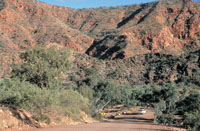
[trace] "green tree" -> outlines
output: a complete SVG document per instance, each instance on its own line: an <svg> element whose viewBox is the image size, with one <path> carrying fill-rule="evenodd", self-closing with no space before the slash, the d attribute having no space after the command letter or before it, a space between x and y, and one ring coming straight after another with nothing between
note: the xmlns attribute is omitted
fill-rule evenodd
<svg viewBox="0 0 200 131"><path fill-rule="evenodd" d="M189 112L190 113L186 112L184 116L185 118L184 122L184 126L192 131L199 131L200 129L200 110L195 110L197 111Z"/></svg>
<svg viewBox="0 0 200 131"><path fill-rule="evenodd" d="M188 96L184 97L186 98L184 99L183 100L179 102L178 106L180 107L180 114L182 115L186 112L192 112L198 110L200 111L200 94L198 90L194 90L190 91Z"/></svg>
<svg viewBox="0 0 200 131"><path fill-rule="evenodd" d="M200 95L199 90L195 90L195 89L190 91L188 96L184 97L186 98L184 99L178 104L180 112L179 114L183 117L183 122L185 127L191 129L189 130L195 131L200 130Z"/></svg>
<svg viewBox="0 0 200 131"><path fill-rule="evenodd" d="M100 110L107 106L109 104L116 104L116 103L120 98L120 90L118 90L118 87L114 85L113 84L108 82L100 81L101 82L97 82L99 83L93 87L94 93L93 97L94 101L94 105L96 106L97 110Z"/></svg>
<svg viewBox="0 0 200 131"><path fill-rule="evenodd" d="M75 87L75 91L76 90L85 97L90 99L91 107L97 112L102 109L109 105L120 104L124 103L127 104L129 102L128 97L130 97L131 93L127 91L130 90L130 87L126 89L117 85L112 83L112 82L102 79L98 71L95 67L93 67L85 70L86 78L77 81L77 87Z"/></svg>
<svg viewBox="0 0 200 131"><path fill-rule="evenodd" d="M49 88L51 87L55 87L61 84L61 74L68 69L70 65L68 60L69 56L69 51L65 49L55 49L55 47L47 48L43 46L37 46L32 49L28 49L25 53L21 53L20 57L23 61L23 63L17 64L13 66L12 74L12 78L18 78L22 81L27 81L40 87L45 87Z"/></svg>

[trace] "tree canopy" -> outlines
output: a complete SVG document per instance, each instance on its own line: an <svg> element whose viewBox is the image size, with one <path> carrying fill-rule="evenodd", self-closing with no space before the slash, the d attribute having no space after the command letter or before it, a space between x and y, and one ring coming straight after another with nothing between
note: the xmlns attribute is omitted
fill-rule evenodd
<svg viewBox="0 0 200 131"><path fill-rule="evenodd" d="M69 50L65 49L57 49L54 47L46 48L43 46L37 46L32 49L29 49L23 53L21 53L20 57L23 61L23 62L19 64L15 64L13 67L12 73L12 77L17 78L18 78L22 81L27 81L40 87L52 87L57 86L62 83L61 82L61 76L62 72L65 72L70 66L68 59L69 57Z"/></svg>

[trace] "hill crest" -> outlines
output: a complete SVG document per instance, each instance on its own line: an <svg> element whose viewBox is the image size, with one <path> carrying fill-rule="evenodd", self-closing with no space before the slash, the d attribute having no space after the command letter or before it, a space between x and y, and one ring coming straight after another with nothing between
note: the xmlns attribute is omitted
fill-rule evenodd
<svg viewBox="0 0 200 131"><path fill-rule="evenodd" d="M196 48L200 43L200 17L199 19L200 11L200 4L191 0L160 1L138 5L106 8L88 9L83 9L77 10L69 8L54 6L31 0L4 0L5 4L0 4L0 17L1 51L7 48L17 50L19 50L31 47L37 44L43 44L56 43L70 48L75 51L83 53L102 59L109 59L128 58L140 54L144 54L152 52L163 52L171 54L177 54L184 53L184 49L191 48Z"/></svg>

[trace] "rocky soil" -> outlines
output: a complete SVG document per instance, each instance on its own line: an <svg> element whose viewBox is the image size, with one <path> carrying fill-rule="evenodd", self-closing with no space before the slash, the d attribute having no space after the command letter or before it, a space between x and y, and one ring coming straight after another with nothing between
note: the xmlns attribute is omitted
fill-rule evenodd
<svg viewBox="0 0 200 131"><path fill-rule="evenodd" d="M51 119L51 122L49 123L48 124L46 120L36 120L35 115L35 114L25 111L27 110L22 109L18 109L10 107L5 107L7 106L0 105L0 130L5 131L14 131L33 130L37 128L52 127L65 125L75 125L83 123L89 123L98 122L92 118L85 113L86 112L80 112L81 116L80 121L75 121L65 115L51 114L50 113L47 117Z"/></svg>

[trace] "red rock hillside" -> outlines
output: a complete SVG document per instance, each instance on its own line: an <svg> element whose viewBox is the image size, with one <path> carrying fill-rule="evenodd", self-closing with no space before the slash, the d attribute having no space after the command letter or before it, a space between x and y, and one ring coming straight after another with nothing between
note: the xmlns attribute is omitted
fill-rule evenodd
<svg viewBox="0 0 200 131"><path fill-rule="evenodd" d="M174 0L154 2L145 4L119 7L88 9L84 9L76 10L68 8L53 6L31 0L2 0L0 4L0 52L3 53L10 51L10 52L31 47L37 44L44 44L55 43L66 46L76 51L89 54L89 55L103 59L108 59L125 58L137 55L138 54L143 54L151 52L163 52L173 54L178 54L182 53L187 49L193 49L200 45L200 4L191 0Z"/></svg>

